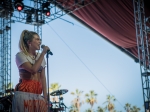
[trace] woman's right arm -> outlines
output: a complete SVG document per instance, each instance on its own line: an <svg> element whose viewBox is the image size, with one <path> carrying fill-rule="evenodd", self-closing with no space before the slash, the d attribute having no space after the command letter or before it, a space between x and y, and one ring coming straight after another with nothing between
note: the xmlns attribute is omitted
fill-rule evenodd
<svg viewBox="0 0 150 112"><path fill-rule="evenodd" d="M33 74L37 72L40 67L42 62L44 58L44 55L46 55L42 52L39 58L35 63L35 64L32 65L30 62L26 62L22 64L19 68L25 69L26 70L32 73Z"/></svg>

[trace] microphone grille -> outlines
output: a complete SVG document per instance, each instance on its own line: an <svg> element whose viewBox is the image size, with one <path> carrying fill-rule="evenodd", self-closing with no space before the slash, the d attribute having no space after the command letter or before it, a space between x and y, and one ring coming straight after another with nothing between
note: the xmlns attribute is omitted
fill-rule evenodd
<svg viewBox="0 0 150 112"><path fill-rule="evenodd" d="M46 45L41 45L42 50L45 46Z"/></svg>

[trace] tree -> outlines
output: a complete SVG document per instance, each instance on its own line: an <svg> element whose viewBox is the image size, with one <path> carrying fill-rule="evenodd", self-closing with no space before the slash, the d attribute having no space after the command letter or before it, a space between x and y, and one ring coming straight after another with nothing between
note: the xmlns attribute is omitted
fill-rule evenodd
<svg viewBox="0 0 150 112"><path fill-rule="evenodd" d="M117 100L116 99L114 96L107 95L107 101L103 103L107 103L106 108L105 106L106 111L107 109L111 112L113 112L115 107L113 102Z"/></svg>
<svg viewBox="0 0 150 112"><path fill-rule="evenodd" d="M78 109L73 105L72 105L69 111L70 112L78 112Z"/></svg>
<svg viewBox="0 0 150 112"><path fill-rule="evenodd" d="M71 92L72 95L76 95L78 99L81 95L82 95L83 91L79 91L77 88L75 92Z"/></svg>
<svg viewBox="0 0 150 112"><path fill-rule="evenodd" d="M52 83L50 87L50 91L54 91L59 89L59 88L62 86L57 83Z"/></svg>
<svg viewBox="0 0 150 112"><path fill-rule="evenodd" d="M99 106L98 105L98 109L97 112L105 112L105 109Z"/></svg>
<svg viewBox="0 0 150 112"><path fill-rule="evenodd" d="M92 109L88 109L86 110L84 111L86 112L93 112Z"/></svg>
<svg viewBox="0 0 150 112"><path fill-rule="evenodd" d="M72 95L76 95L76 98L72 101L72 105L77 108L77 111L80 112L80 108L83 103L83 102L80 101L80 96L82 95L83 91L79 91L77 88L75 92L71 92Z"/></svg>
<svg viewBox="0 0 150 112"><path fill-rule="evenodd" d="M86 99L86 103L89 103L91 106L91 111L93 106L96 102L97 103L96 97L97 95L92 89L89 93L85 94Z"/></svg>
<svg viewBox="0 0 150 112"><path fill-rule="evenodd" d="M8 86L7 84L6 89L12 89L13 87L13 83L8 83Z"/></svg>
<svg viewBox="0 0 150 112"><path fill-rule="evenodd" d="M5 94L2 95L6 96L12 94L13 91L14 93L13 85L12 81L11 83L6 84L8 85L3 85L3 87L5 90Z"/></svg>
<svg viewBox="0 0 150 112"><path fill-rule="evenodd" d="M123 111L118 111L114 110L113 112L121 112Z"/></svg>
<svg viewBox="0 0 150 112"><path fill-rule="evenodd" d="M52 83L49 89L50 93L55 92L53 91L60 90L58 89L62 86L58 84L60 83ZM58 102L59 101L58 97L54 96L55 97L50 96L52 99L51 98L52 102Z"/></svg>
<svg viewBox="0 0 150 112"><path fill-rule="evenodd" d="M126 103L124 107L126 111L126 112L130 112L131 108L131 104L127 103Z"/></svg>
<svg viewBox="0 0 150 112"><path fill-rule="evenodd" d="M135 106L134 105L131 109L131 112L139 112L141 109Z"/></svg>

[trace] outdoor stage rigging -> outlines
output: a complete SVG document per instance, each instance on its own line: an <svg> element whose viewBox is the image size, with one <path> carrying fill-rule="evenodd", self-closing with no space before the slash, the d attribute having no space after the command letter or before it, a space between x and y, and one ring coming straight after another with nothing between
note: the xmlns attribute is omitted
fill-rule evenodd
<svg viewBox="0 0 150 112"><path fill-rule="evenodd" d="M94 2L96 2L96 0L25 0L1 0L0 3L0 97L1 95L0 102L0 111L11 111L11 102L13 91L11 80L11 28L11 24L17 22L19 22L25 24L33 25L34 27L34 31L38 33L42 40L42 25L46 24L50 22L67 14L72 13ZM60 94L58 95L62 95L57 91L55 92Z"/></svg>
<svg viewBox="0 0 150 112"><path fill-rule="evenodd" d="M95 0L30 0L26 1L20 0L1 0L0 3L0 94L2 97L7 96L11 93L13 89L11 87L11 28L11 23L18 22L25 24L29 24L34 26L34 31L36 31L40 36L42 39L42 25L43 25L63 16L74 12L86 6L91 4L92 3L97 1ZM134 9L135 23L136 33L138 52L139 61L141 69L142 84L145 109L146 109L150 111L149 104L150 106L150 87L149 78L150 74L149 70L150 66L149 47L149 40L147 37L148 32L149 32L146 26L146 22L148 21L149 23L149 18L145 18L144 5L144 1L142 0L133 0ZM12 97L4 97L9 99Z"/></svg>

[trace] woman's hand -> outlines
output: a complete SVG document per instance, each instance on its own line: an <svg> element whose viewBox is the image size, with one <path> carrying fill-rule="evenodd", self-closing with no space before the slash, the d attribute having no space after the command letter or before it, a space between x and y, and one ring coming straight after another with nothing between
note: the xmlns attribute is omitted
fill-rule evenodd
<svg viewBox="0 0 150 112"><path fill-rule="evenodd" d="M43 52L45 55L49 49L50 50L51 49L47 46L44 46L43 49L42 53Z"/></svg>

